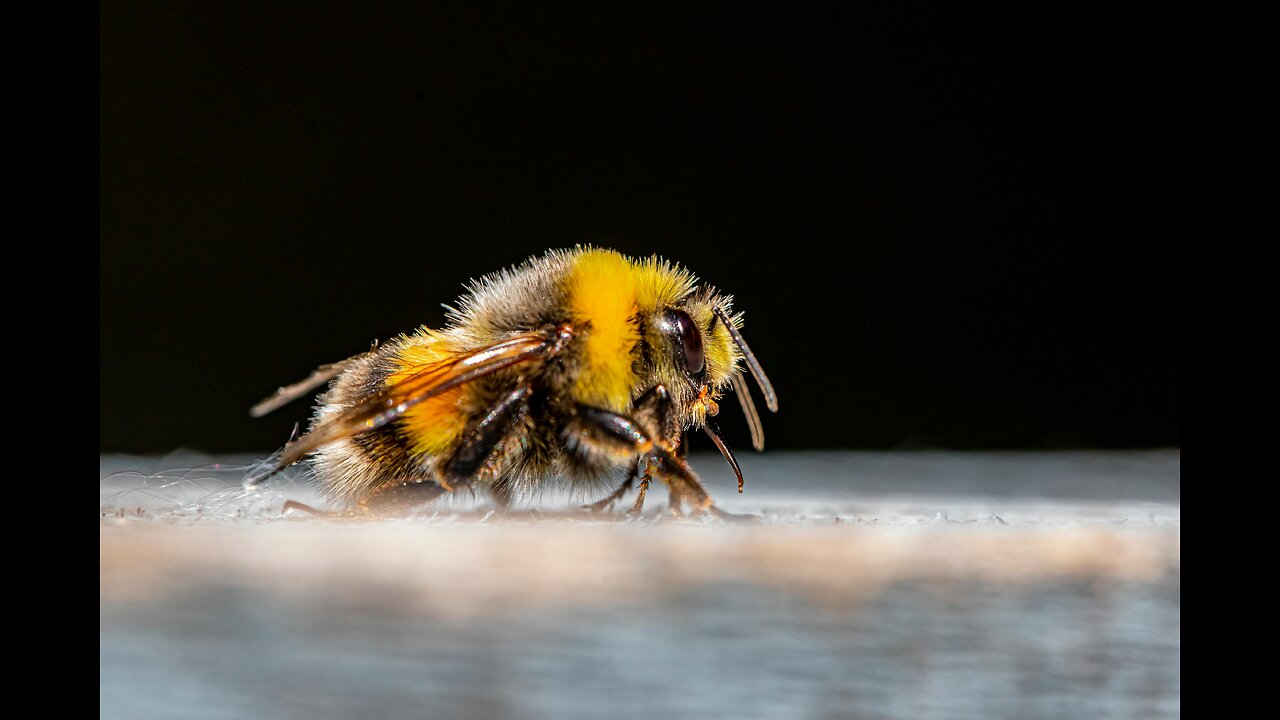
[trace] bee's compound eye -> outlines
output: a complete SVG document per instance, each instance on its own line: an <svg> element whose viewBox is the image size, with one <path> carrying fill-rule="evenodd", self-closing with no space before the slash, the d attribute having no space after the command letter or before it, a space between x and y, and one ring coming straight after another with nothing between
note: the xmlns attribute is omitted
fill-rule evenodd
<svg viewBox="0 0 1280 720"><path fill-rule="evenodd" d="M680 309L670 309L667 314L666 323L668 331L679 336L687 368L691 376L697 377L702 374L705 366L705 356L701 333L688 313Z"/></svg>

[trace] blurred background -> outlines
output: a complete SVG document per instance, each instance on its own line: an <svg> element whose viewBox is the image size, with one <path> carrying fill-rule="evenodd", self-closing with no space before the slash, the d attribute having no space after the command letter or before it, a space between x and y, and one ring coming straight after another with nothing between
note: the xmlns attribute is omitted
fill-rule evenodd
<svg viewBox="0 0 1280 720"><path fill-rule="evenodd" d="M1116 448L1180 444L1179 309L1181 101L1178 18L1171 5L1102 3L1056 7L845 7L824 12L722 6L577 10L427 3L408 8L109 3L101 6L101 452L264 451L278 447L307 412L303 404L253 422L246 408L282 384L419 324L438 325L465 281L552 248L588 243L675 259L739 299L749 338L778 387L785 412L769 420L770 448ZM739 416L725 414L726 433L746 438Z"/></svg>
<svg viewBox="0 0 1280 720"><path fill-rule="evenodd" d="M1096 3L916 7L855 3L825 11L702 4L690 9L419 3L392 9L335 3L230 7L214 3L101 4L100 697L103 718L380 717L1090 718L1177 717L1180 712L1180 293L1182 99L1181 20L1172 4ZM300 465L253 493L239 485L249 467L280 446L309 411L303 401L256 421L246 410L277 387L419 324L438 325L468 279L580 242L675 259L738 299L748 339L778 388L782 412L766 418L767 453L740 452L747 492L700 436L690 460L721 506L744 521L671 521L656 487L641 518L574 513L578 498L549 490L530 511L495 517L484 498L450 496L405 519L321 519L283 510L285 500L324 504ZM745 450L748 432L737 410L720 414L729 443Z"/></svg>

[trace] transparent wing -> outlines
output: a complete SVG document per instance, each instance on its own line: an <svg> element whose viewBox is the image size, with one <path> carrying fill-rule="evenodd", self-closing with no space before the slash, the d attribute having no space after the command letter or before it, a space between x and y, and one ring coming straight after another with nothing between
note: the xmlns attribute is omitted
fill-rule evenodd
<svg viewBox="0 0 1280 720"><path fill-rule="evenodd" d="M271 474L283 469L325 444L382 426L398 417L418 403L476 379L521 363L547 358L558 352L570 336L568 328L560 328L556 334L530 333L514 336L495 343L461 352L444 360L420 366L410 375L365 400L330 417L304 435L285 446Z"/></svg>

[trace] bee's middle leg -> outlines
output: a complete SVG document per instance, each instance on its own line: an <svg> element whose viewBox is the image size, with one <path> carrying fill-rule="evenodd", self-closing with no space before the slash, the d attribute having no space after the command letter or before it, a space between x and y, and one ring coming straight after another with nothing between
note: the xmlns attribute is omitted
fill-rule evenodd
<svg viewBox="0 0 1280 720"><path fill-rule="evenodd" d="M625 495L632 487L636 476L639 472L640 457L636 457L632 462L622 483L609 495L595 502L582 506L586 509L594 513L608 509Z"/></svg>
<svg viewBox="0 0 1280 720"><path fill-rule="evenodd" d="M649 488L654 470L652 458L647 456L645 470L640 480L638 495L632 507L628 512L628 515L635 516L639 516L642 512L647 492Z"/></svg>
<svg viewBox="0 0 1280 720"><path fill-rule="evenodd" d="M533 390L530 385L523 383L505 395L466 431L461 442L441 469L440 484L451 493L458 486L469 485L488 461L501 442L506 438L514 423L528 411L527 399ZM502 497L499 493L496 497L501 501Z"/></svg>

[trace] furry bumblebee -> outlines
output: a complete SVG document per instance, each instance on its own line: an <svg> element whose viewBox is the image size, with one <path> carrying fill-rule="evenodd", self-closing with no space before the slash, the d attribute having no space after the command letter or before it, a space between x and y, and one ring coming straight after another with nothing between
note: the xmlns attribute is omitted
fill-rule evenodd
<svg viewBox="0 0 1280 720"><path fill-rule="evenodd" d="M556 250L472 282L441 330L425 328L393 339L365 353L320 368L306 380L282 389L253 408L258 417L329 382L306 433L284 447L267 477L311 454L320 485L332 500L372 511L405 509L467 486L486 488L501 508L557 480L588 491L626 471L615 491L589 507L603 510L624 497L639 479L639 491L631 512L639 512L652 479L657 475L669 486L671 512L682 515L684 507L718 513L710 495L685 461L685 430L705 429L735 471L742 492L742 471L709 418L718 412L717 400L732 386L747 416L755 449L763 449L763 432L739 365L744 365L756 380L771 412L777 409L776 393L740 332L741 314L731 314L732 298L702 284L687 270L659 258L633 259L605 249Z"/></svg>

